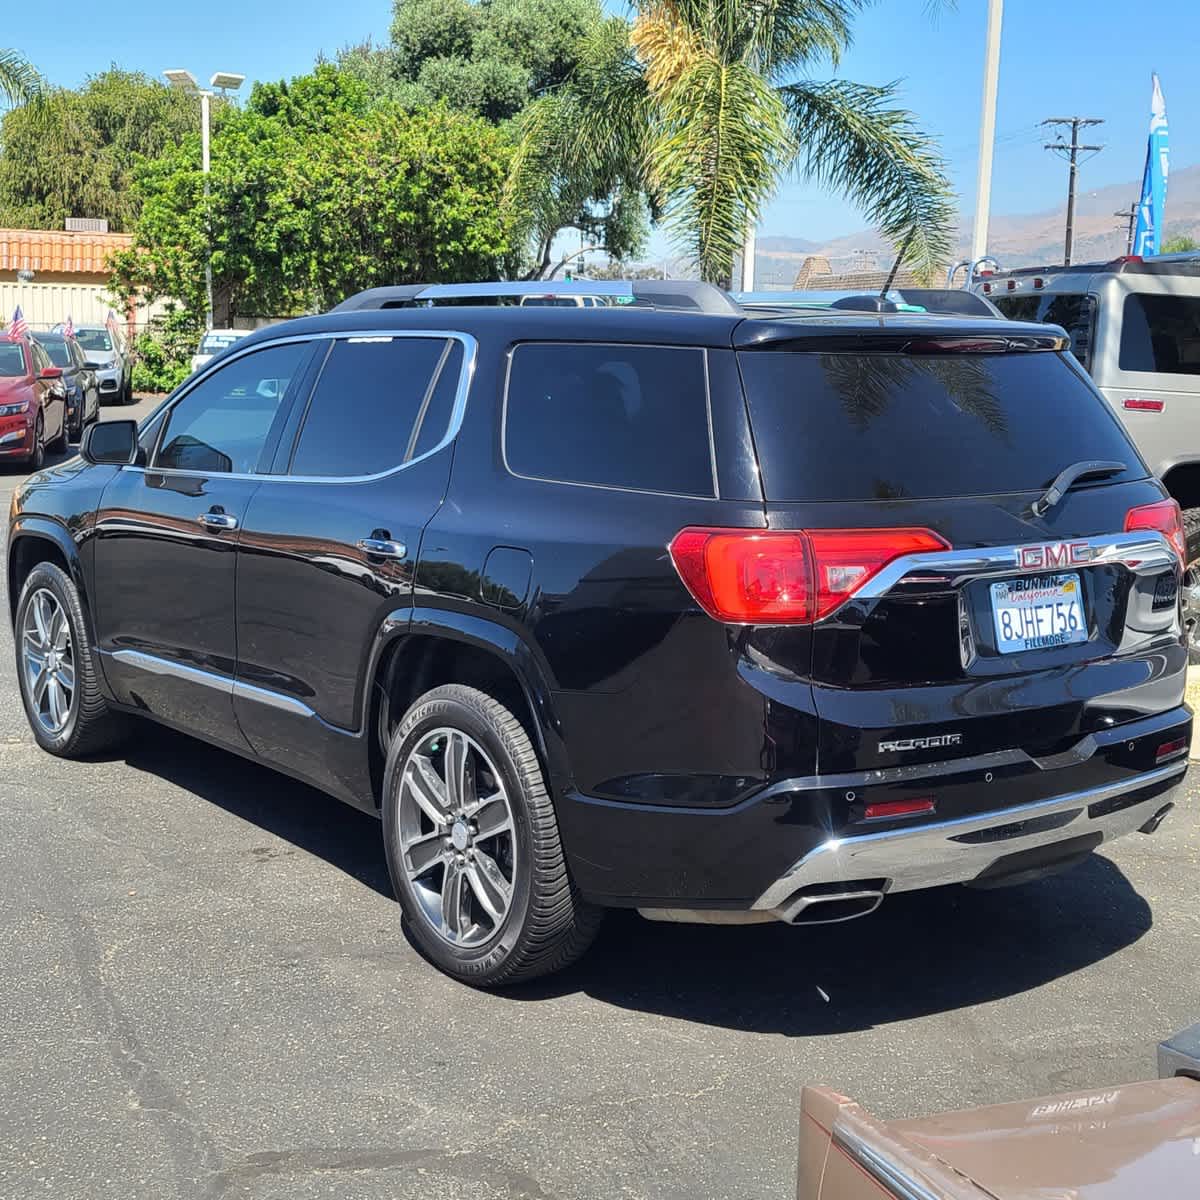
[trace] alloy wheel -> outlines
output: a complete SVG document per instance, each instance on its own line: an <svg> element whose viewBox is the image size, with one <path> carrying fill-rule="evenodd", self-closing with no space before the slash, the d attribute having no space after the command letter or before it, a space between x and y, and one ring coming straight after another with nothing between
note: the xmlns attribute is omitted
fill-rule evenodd
<svg viewBox="0 0 1200 1200"><path fill-rule="evenodd" d="M1189 653L1189 660L1193 663L1200 662L1200 562L1189 567L1184 576L1182 600L1183 615Z"/></svg>
<svg viewBox="0 0 1200 1200"><path fill-rule="evenodd" d="M21 633L21 656L26 690L33 713L43 729L54 737L61 734L69 722L75 700L76 682L74 657L70 626L64 609L58 598L48 589L40 588L32 596L26 608Z"/></svg>
<svg viewBox="0 0 1200 1200"><path fill-rule="evenodd" d="M398 827L402 864L423 918L446 941L457 948L472 948L486 943L500 930L512 906L516 865L516 842L512 807L501 776L489 755L475 740L456 728L438 728L424 735L408 754L399 781Z"/></svg>

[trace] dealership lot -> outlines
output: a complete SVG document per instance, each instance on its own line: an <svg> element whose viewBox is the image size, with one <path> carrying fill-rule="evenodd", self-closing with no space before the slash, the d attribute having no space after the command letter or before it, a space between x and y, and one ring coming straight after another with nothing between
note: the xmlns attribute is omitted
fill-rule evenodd
<svg viewBox="0 0 1200 1200"><path fill-rule="evenodd" d="M1120 1082L1154 1074L1154 1043L1200 1017L1199 833L1194 783L1157 836L1123 840L1068 875L1015 889L980 893L956 889L891 898L873 918L823 929L674 927L616 913L583 964L538 986L499 996L470 992L427 967L401 935L375 823L311 789L147 724L118 758L79 765L37 751L18 702L7 621L0 638L0 960L7 966L0 1008L0 1197L341 1197L770 1198L791 1194L798 1087L827 1082L889 1117ZM6 505L19 473L0 474L0 500Z"/></svg>

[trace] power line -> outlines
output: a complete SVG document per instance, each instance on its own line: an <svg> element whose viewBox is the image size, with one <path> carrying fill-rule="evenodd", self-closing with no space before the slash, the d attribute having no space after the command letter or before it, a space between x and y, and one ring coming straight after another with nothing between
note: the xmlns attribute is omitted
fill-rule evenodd
<svg viewBox="0 0 1200 1200"><path fill-rule="evenodd" d="M1070 265L1073 247L1075 206L1078 165L1078 155L1080 151L1098 153L1103 149L1103 145L1084 145L1079 142L1079 129L1104 123L1103 119L1073 116L1049 118L1041 122L1041 126L1071 126L1071 140L1069 144L1063 142L1061 133L1057 142L1044 144L1044 148L1064 155L1069 163L1068 199L1065 236L1064 265Z"/></svg>

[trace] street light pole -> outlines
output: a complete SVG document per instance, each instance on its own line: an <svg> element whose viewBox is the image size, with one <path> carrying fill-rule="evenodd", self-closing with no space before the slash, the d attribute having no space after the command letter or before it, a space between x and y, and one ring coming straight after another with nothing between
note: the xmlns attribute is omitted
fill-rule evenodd
<svg viewBox="0 0 1200 1200"><path fill-rule="evenodd" d="M210 193L210 173L211 167L210 144L211 104L214 91L200 88L191 72L181 69L174 69L163 72L171 85L189 95L198 95L201 103L201 125L203 192L205 200L206 230L208 238L205 266L206 304L206 329L212 329L214 320L211 230L208 219L208 200ZM211 77L210 88L219 90L223 96L240 88L246 77L241 74L226 72L217 72Z"/></svg>
<svg viewBox="0 0 1200 1200"><path fill-rule="evenodd" d="M995 133L995 124L1003 8L1003 0L989 0L988 10L985 61L980 129L976 208L973 230L971 259L976 261L986 254L988 234L991 184Z"/></svg>

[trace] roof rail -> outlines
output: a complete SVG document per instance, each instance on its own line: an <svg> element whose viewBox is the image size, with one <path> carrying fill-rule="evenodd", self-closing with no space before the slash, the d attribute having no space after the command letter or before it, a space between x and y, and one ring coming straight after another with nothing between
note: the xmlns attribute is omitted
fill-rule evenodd
<svg viewBox="0 0 1200 1200"><path fill-rule="evenodd" d="M633 280L560 282L551 280L519 282L492 281L446 284L415 284L373 288L348 297L331 311L340 312L400 307L426 307L441 303L460 304L474 300L509 300L527 297L598 297L628 305L730 315L743 311L727 294L711 284L688 280Z"/></svg>

